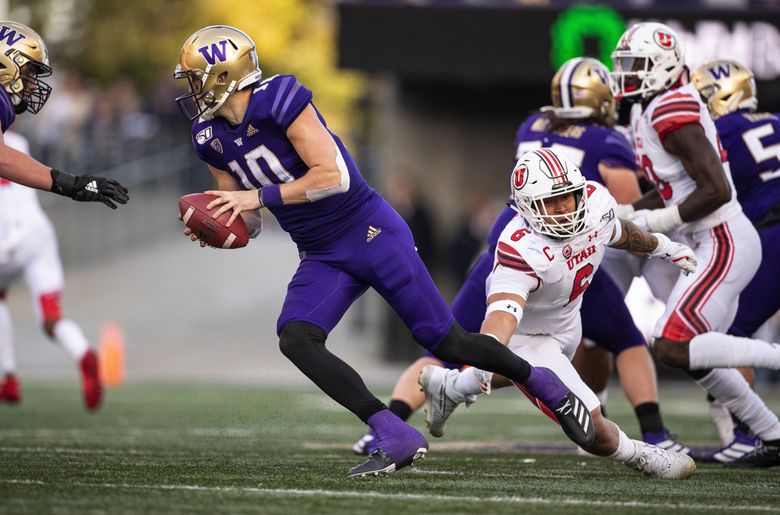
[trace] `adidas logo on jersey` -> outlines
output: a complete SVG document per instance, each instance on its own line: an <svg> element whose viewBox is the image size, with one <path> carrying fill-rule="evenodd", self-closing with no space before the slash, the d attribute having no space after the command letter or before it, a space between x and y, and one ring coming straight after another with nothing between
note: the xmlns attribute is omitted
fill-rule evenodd
<svg viewBox="0 0 780 515"><path fill-rule="evenodd" d="M98 193L98 189L96 181L92 180L94 181L89 182L85 187L86 190L93 193Z"/></svg>
<svg viewBox="0 0 780 515"><path fill-rule="evenodd" d="M372 226L369 226L367 234L367 242L370 242L377 236L381 233L381 228L376 228Z"/></svg>
<svg viewBox="0 0 780 515"><path fill-rule="evenodd" d="M250 124L249 124L247 129L246 136L249 137L250 137L258 133L260 131L259 130L255 128Z"/></svg>

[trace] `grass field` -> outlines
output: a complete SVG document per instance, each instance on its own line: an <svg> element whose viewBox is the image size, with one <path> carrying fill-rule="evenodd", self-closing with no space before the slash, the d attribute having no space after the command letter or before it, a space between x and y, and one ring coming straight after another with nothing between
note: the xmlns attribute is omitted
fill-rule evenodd
<svg viewBox="0 0 780 515"><path fill-rule="evenodd" d="M346 479L345 470L361 461L348 450L363 431L358 421L314 390L273 390L266 387L187 385L133 385L110 391L104 408L98 414L88 414L81 408L75 385L27 384L21 406L0 405L0 513L307 513L571 513L655 513L778 512L780 508L780 470L731 471L715 465L701 465L693 479L677 482L646 478L616 463L575 455L557 429L513 392L504 391L482 400L468 412L455 412L444 439L433 441L428 457L417 466L382 479ZM664 389L664 410L668 425L693 444L714 444L715 432L708 420L702 394L697 389ZM633 437L637 432L636 422L618 392L610 402L611 415ZM556 447L558 452L529 451L528 444ZM780 393L767 396L773 409L780 409ZM418 413L411 421L422 427L422 417Z"/></svg>

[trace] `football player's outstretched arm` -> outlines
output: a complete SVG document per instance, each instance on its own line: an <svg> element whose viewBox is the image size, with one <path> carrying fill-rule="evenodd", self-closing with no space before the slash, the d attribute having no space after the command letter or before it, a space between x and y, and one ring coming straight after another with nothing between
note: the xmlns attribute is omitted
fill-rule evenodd
<svg viewBox="0 0 780 515"><path fill-rule="evenodd" d="M29 156L6 145L0 134L0 176L12 181L26 186L67 196L78 201L101 202L116 210L116 203L125 204L129 199L127 189L115 180L92 176L75 176L68 173L47 167Z"/></svg>
<svg viewBox="0 0 780 515"><path fill-rule="evenodd" d="M629 251L646 253L651 256L667 261L681 269L686 275L695 272L697 263L694 251L685 245L673 241L661 233L651 233L640 228L629 221L620 219L621 229L621 234L617 241L610 243L611 247Z"/></svg>
<svg viewBox="0 0 780 515"><path fill-rule="evenodd" d="M313 106L309 104L288 128L287 135L299 155L309 168L303 176L291 182L266 187L269 191L274 188L281 204L299 204L317 201L332 195L345 192L349 187L349 172L337 148L335 141L319 119ZM222 191L209 191L205 192L221 197L210 204L209 208L222 204L213 216L217 217L231 208L233 212L227 224L229 226L238 214L247 210L254 210L269 205L269 194L261 190L236 191L229 193ZM265 204L261 203L261 197L265 199Z"/></svg>
<svg viewBox="0 0 780 515"><path fill-rule="evenodd" d="M125 204L129 199L127 189L115 180L92 176L75 176L62 171L47 167L29 156L6 145L0 135L0 176L17 183L45 191L49 191L66 196L78 201L101 202L114 209L120 204Z"/></svg>
<svg viewBox="0 0 780 515"><path fill-rule="evenodd" d="M718 153L707 138L703 129L697 124L688 124L668 134L663 142L664 148L670 153L679 157L686 171L696 184L696 188L679 206L679 214L682 221L687 222L697 220L713 212L731 199L731 190Z"/></svg>
<svg viewBox="0 0 780 515"><path fill-rule="evenodd" d="M511 337L518 325L520 321L526 301L522 296L508 293L497 293L489 296L487 300L487 304L489 308L488 312L482 324L480 332L494 337L504 345L507 345Z"/></svg>

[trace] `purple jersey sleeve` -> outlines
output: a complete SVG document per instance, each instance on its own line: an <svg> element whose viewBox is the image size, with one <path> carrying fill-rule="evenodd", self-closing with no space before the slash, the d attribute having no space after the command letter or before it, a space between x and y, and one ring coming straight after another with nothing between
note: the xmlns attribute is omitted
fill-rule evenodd
<svg viewBox="0 0 780 515"><path fill-rule="evenodd" d="M9 95L4 88L0 88L0 120L2 132L6 132L13 123L15 121L16 115L14 108Z"/></svg>
<svg viewBox="0 0 780 515"><path fill-rule="evenodd" d="M312 92L298 81L295 76L289 75L280 75L269 81L266 98L268 103L269 113L273 119L285 132L297 117L312 100Z"/></svg>
<svg viewBox="0 0 780 515"><path fill-rule="evenodd" d="M606 166L618 168L627 168L634 171L637 168L635 154L627 138L622 134L616 130L610 130L604 139L604 144L601 148L602 152L601 157L601 162Z"/></svg>

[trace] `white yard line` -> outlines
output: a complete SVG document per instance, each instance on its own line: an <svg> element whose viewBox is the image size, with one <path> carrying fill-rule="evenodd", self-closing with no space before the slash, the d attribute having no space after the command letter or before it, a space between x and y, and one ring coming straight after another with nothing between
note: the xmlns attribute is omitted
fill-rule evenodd
<svg viewBox="0 0 780 515"><path fill-rule="evenodd" d="M489 503L527 505L574 506L667 509L678 509L711 511L776 512L778 506L730 506L706 504L699 504L694 502L676 503L659 503L640 501L621 501L591 500L571 498L551 498L508 496L493 496L487 497L429 494L395 493L363 491L312 489L295 489L189 485L159 485L69 482L65 483L51 483L35 480L0 479L0 484L32 485L37 486L62 485L125 490L201 491L206 492L258 494L262 496L303 497L317 496L322 497L396 500L445 501L463 503Z"/></svg>

